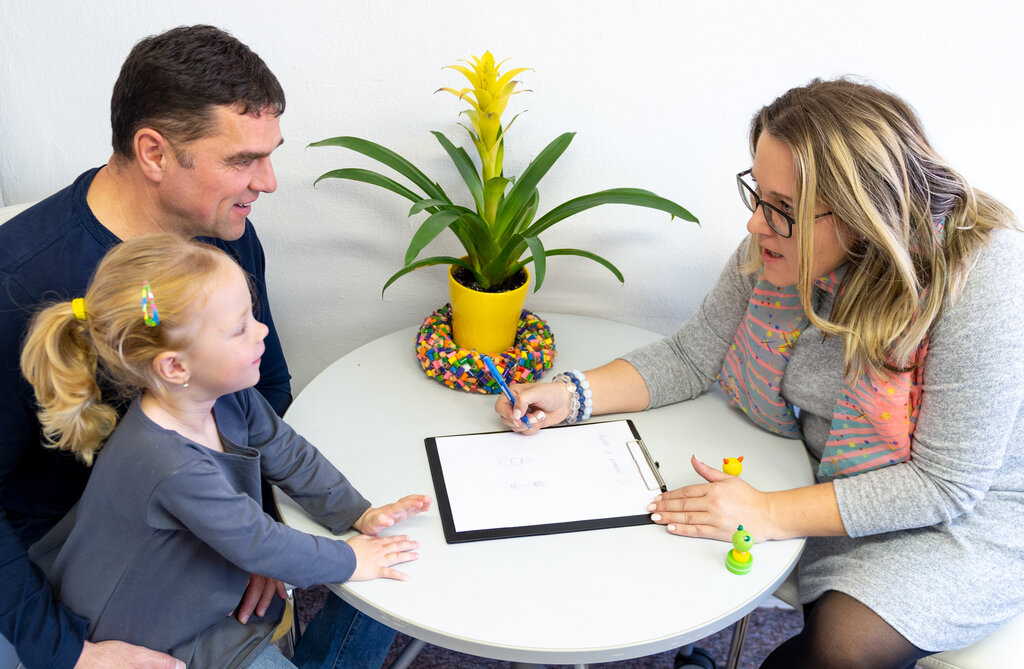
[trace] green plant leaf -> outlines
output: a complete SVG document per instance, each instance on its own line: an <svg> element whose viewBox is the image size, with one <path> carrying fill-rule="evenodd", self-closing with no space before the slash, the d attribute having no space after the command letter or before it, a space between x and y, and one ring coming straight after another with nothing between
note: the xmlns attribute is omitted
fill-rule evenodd
<svg viewBox="0 0 1024 669"><path fill-rule="evenodd" d="M448 154L455 165L467 186L475 203L477 211L483 211L483 205L484 199L481 178L467 152L460 147L455 147L442 132L432 131L432 133Z"/></svg>
<svg viewBox="0 0 1024 669"><path fill-rule="evenodd" d="M602 257L590 252L577 249L572 249L567 248L563 249L546 250L547 257L555 256L573 255L589 259L599 263L613 273L620 283L624 283L624 278L620 271L611 263Z"/></svg>
<svg viewBox="0 0 1024 669"><path fill-rule="evenodd" d="M476 276L476 272L471 265L459 258L447 256L438 256L424 259L407 265L392 275L387 281L382 289L382 297L387 288L399 278L417 269L425 267L443 264L456 265L464 268L471 272Z"/></svg>
<svg viewBox="0 0 1024 669"><path fill-rule="evenodd" d="M541 241L537 236L526 237L525 241L531 252L535 270L534 272L535 282L534 293L538 291L544 280L546 269L546 255L545 250Z"/></svg>
<svg viewBox="0 0 1024 669"><path fill-rule="evenodd" d="M407 265L412 262L421 250L440 233L461 217L461 212L450 209L443 209L432 214L422 223L414 234L405 254L404 263Z"/></svg>
<svg viewBox="0 0 1024 669"><path fill-rule="evenodd" d="M462 127L467 131L475 145L479 145L483 143L475 133L471 127L459 122L458 125Z"/></svg>
<svg viewBox="0 0 1024 669"><path fill-rule="evenodd" d="M533 196L534 191L540 181L571 143L575 133L569 132L562 134L546 146L530 164L519 177L503 201L499 206L495 223L495 235L501 237L510 223Z"/></svg>
<svg viewBox="0 0 1024 669"><path fill-rule="evenodd" d="M330 178L351 180L367 183L381 187L396 193L417 203L425 198L422 196L389 178L376 172L369 170L357 168L344 168L328 172L317 178L314 182L314 186L322 180Z"/></svg>
<svg viewBox="0 0 1024 669"><path fill-rule="evenodd" d="M498 142L502 142L505 134L514 122L523 112L518 112L520 113L515 114L509 122L501 127L495 141Z"/></svg>
<svg viewBox="0 0 1024 669"><path fill-rule="evenodd" d="M511 223L501 236L504 238L511 238L512 235L521 234L527 229L535 216L539 205L539 192L535 189L532 196L528 201L525 207L521 208ZM500 239L498 243L501 244L504 239Z"/></svg>
<svg viewBox="0 0 1024 669"><path fill-rule="evenodd" d="M403 157L393 151L373 142L359 138L347 136L341 136L323 140L309 144L309 147L337 146L355 151L375 160L393 169L404 176L424 191L428 197L435 199L442 199L451 202L443 190L410 162Z"/></svg>
<svg viewBox="0 0 1024 669"><path fill-rule="evenodd" d="M409 214L410 217L424 210L428 210L431 208L450 206L450 203L444 200L432 199L423 199L416 202L411 208Z"/></svg>
<svg viewBox="0 0 1024 669"><path fill-rule="evenodd" d="M466 208L448 205L446 207L430 215L420 226L414 234L405 255L404 263L409 264L423 248L439 235L442 231L460 221L464 222L467 229L458 230L456 233L468 251L483 244L479 252L486 253L491 251L489 235L489 231L484 223L475 212ZM465 237L471 237L472 241L467 243Z"/></svg>
<svg viewBox="0 0 1024 669"><path fill-rule="evenodd" d="M493 231L494 220L501 205L502 199L509 180L503 177L493 177L486 182L484 189L484 199L485 207L481 212L484 219L489 225L492 231L490 234L496 238L498 237Z"/></svg>
<svg viewBox="0 0 1024 669"><path fill-rule="evenodd" d="M458 235L472 261L479 263L473 256L493 257L497 251L497 247L491 233L490 229L482 217L477 213L466 208L457 207L464 214L451 225Z"/></svg>
<svg viewBox="0 0 1024 669"><path fill-rule="evenodd" d="M556 207L539 218L524 234L529 235L537 235L558 222L590 208L606 204L623 204L651 208L667 212L673 217L677 217L700 224L698 220L686 209L674 202L642 189L628 188L617 188L597 192L575 198Z"/></svg>
<svg viewBox="0 0 1024 669"><path fill-rule="evenodd" d="M519 269L511 270L511 268L527 248L525 241L522 236L517 234L512 236L508 241L503 244L497 252L491 255L488 261L482 268L482 273L488 285L501 283L505 279L513 275Z"/></svg>

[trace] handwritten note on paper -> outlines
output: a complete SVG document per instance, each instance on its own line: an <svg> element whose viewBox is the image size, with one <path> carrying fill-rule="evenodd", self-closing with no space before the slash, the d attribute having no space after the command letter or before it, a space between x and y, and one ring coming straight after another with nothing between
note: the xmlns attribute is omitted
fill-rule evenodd
<svg viewBox="0 0 1024 669"><path fill-rule="evenodd" d="M635 439L627 421L622 420L543 430L530 437L508 432L434 438L456 531L461 532L485 529L527 526L647 514L646 506L659 491L644 480L654 480L646 460L631 453L629 442Z"/></svg>

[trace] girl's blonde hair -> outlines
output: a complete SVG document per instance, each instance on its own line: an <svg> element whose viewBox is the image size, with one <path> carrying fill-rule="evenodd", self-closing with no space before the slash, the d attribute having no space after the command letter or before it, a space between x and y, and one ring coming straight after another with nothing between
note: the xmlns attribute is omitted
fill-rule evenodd
<svg viewBox="0 0 1024 669"><path fill-rule="evenodd" d="M163 393L163 385L152 364L157 355L168 350L180 350L189 337L194 315L205 299L204 286L226 255L216 247L168 233L135 237L111 249L101 261L84 297L86 319L76 318L71 301L54 304L37 313L31 323L21 358L21 371L34 388L39 409L38 415L48 446L73 452L87 466L117 423L118 413L102 396L99 376L117 391L119 401L128 400L147 387ZM158 308L159 324L152 328L143 321L142 286L148 281Z"/></svg>
<svg viewBox="0 0 1024 669"><path fill-rule="evenodd" d="M945 308L958 300L976 254L994 228L1017 227L1012 212L998 201L973 188L933 150L913 109L903 100L878 88L846 79L827 81L816 79L805 86L791 89L754 115L749 135L752 154L765 131L791 148L796 166L794 202L798 249L798 287L808 319L826 335L842 337L847 376L909 366L917 348ZM831 209L839 222L850 263L828 319L816 315L811 307L814 215L815 204ZM749 270L760 268L760 247L751 242Z"/></svg>

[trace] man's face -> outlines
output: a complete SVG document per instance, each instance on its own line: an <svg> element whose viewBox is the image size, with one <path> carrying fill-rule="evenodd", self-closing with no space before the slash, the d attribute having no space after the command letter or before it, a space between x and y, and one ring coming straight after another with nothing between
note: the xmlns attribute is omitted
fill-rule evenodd
<svg viewBox="0 0 1024 669"><path fill-rule="evenodd" d="M207 236L230 240L238 239L244 232L246 218L259 194L273 192L278 187L269 155L283 142L277 116L265 110L259 115L240 114L231 106L217 106L215 110L214 130L211 134L187 144L174 147L183 158L185 165L180 164L174 154L168 157L166 170L160 185L160 204L180 232L195 236Z"/></svg>

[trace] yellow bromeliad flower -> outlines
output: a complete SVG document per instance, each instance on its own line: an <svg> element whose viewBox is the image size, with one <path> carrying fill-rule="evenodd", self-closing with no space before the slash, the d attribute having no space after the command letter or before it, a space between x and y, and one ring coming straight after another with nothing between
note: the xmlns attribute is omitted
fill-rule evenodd
<svg viewBox="0 0 1024 669"><path fill-rule="evenodd" d="M516 68L503 73L499 70L505 61L496 63L490 51L461 65L446 66L461 73L471 85L463 89L441 88L471 105L463 111L472 125L464 125L481 157L480 171L466 150L455 145L441 131L432 133L451 159L472 198L472 208L453 201L440 185L395 151L360 137L337 136L309 144L317 147L336 146L362 154L404 177L412 187L394 180L391 176L363 168L342 168L329 171L316 179L342 179L371 184L413 201L409 216L427 213L406 249L404 265L385 282L382 292L397 279L417 269L435 265L452 265L469 274L482 291L501 292L522 282L525 265L533 263L535 292L543 283L549 256L579 256L596 262L609 269L620 282L624 280L620 271L608 260L592 252L574 248L546 249L539 236L560 221L589 209L606 204L621 204L652 208L692 222L698 220L681 205L639 188L612 188L576 197L539 215L539 183L572 142L575 132L562 133L541 150L515 180L503 175L503 136L516 118L503 124L501 118L519 83L512 78L530 68ZM424 248L446 230L454 234L466 252L463 258L448 255L419 257Z"/></svg>
<svg viewBox="0 0 1024 669"><path fill-rule="evenodd" d="M501 125L501 117L512 94L520 92L514 89L520 82L513 80L514 76L530 68L516 68L502 74L499 69L505 60L495 64L493 55L488 51L480 57L472 56L474 62L460 61L472 67L457 65L445 66L463 74L473 87L459 90L443 87L439 90L447 91L470 104L472 108L462 112L469 118L473 128L469 132L481 158L483 183L502 174L502 137L504 130Z"/></svg>

